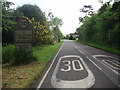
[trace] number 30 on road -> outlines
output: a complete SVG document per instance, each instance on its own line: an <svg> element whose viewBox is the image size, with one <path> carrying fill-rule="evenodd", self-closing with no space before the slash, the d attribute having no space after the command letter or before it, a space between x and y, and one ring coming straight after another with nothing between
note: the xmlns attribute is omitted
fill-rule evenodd
<svg viewBox="0 0 120 90"><path fill-rule="evenodd" d="M71 60L73 61L67 60L62 61L64 64L65 62L64 67L66 67L66 69L64 68L61 69L61 71L65 71L66 72L72 70L71 68L72 66L74 71L79 71L83 70L83 67L79 60ZM76 68L76 66L75 62L78 63L79 67L80 68Z"/></svg>

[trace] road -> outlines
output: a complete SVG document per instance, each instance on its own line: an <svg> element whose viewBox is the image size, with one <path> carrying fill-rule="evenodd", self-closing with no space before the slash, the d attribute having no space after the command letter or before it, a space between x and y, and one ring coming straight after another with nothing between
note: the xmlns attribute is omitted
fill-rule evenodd
<svg viewBox="0 0 120 90"><path fill-rule="evenodd" d="M43 76L39 82L37 86L37 90L45 88L50 90L50 88L53 90L66 90L67 88L71 90L83 90L87 89L87 90L91 89L102 88L106 89L107 88L111 89L116 90L120 87L120 74L119 70L120 66L120 60L118 56L114 55L98 49L85 45L81 44L71 40L65 40L55 57L51 63L48 67Z"/></svg>

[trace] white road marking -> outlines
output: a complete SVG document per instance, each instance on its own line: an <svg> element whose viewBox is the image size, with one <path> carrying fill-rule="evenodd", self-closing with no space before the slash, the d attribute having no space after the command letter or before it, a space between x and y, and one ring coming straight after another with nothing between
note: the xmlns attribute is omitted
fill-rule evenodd
<svg viewBox="0 0 120 90"><path fill-rule="evenodd" d="M115 60L109 61L111 60L104 60L111 63L120 68L120 66L117 61L116 63ZM117 69L118 69L118 68L117 67Z"/></svg>
<svg viewBox="0 0 120 90"><path fill-rule="evenodd" d="M120 88L120 85L118 85L119 86Z"/></svg>
<svg viewBox="0 0 120 90"><path fill-rule="evenodd" d="M83 67L79 60L73 60L72 63L74 72L75 71L79 71L83 70ZM75 67L75 62L78 62L78 64L80 68L79 69Z"/></svg>
<svg viewBox="0 0 120 90"><path fill-rule="evenodd" d="M119 69L115 67L110 64L104 60L101 61L103 62L109 66L115 69Z"/></svg>
<svg viewBox="0 0 120 90"><path fill-rule="evenodd" d="M118 59L117 60L119 59L117 58L105 55L93 55L94 60L95 59L102 64L107 67L113 72L118 75L120 75L117 71L113 70L112 68L100 61L98 60L100 59L95 58L100 56L109 57L110 57L114 59ZM118 81L117 83L115 82L118 87L119 86L120 87L120 85L119 85L118 85ZM77 49L78 50L77 46L72 45ZM85 54L79 50L83 55ZM115 61L118 63L120 62ZM99 69L103 70L100 68L99 68ZM90 58L89 60L91 61ZM96 66L96 65L95 64L95 66Z"/></svg>
<svg viewBox="0 0 120 90"><path fill-rule="evenodd" d="M99 57L110 57L116 59L118 59L110 56L104 55L93 55L93 59L94 58L102 64L107 67L116 74L119 75L120 75L120 74L109 66L107 65L103 62L96 58Z"/></svg>
<svg viewBox="0 0 120 90"><path fill-rule="evenodd" d="M56 55L53 60L50 66L44 75L38 86L36 90L39 90L39 87L40 89L46 77L52 66L56 58L60 51L63 46L64 43L63 43Z"/></svg>
<svg viewBox="0 0 120 90"><path fill-rule="evenodd" d="M95 83L95 79L94 76L91 71L81 57L80 57L76 55L68 55L66 56L60 57L60 59L59 59L54 71L52 76L51 79L51 83L54 88L89 88ZM86 69L88 73L88 76L86 78L79 80L73 81L61 80L56 77L60 64L60 63L63 58L67 58L68 57L75 57L79 58L79 61L80 59L82 63Z"/></svg>
<svg viewBox="0 0 120 90"><path fill-rule="evenodd" d="M86 56L87 59L91 61L91 63L92 63L100 70L102 70L98 65L94 63L91 59Z"/></svg>
<svg viewBox="0 0 120 90"><path fill-rule="evenodd" d="M77 50L84 55L85 57L85 55L81 50Z"/></svg>
<svg viewBox="0 0 120 90"><path fill-rule="evenodd" d="M81 53L93 64L100 70L103 70L96 64L88 57L80 50L78 50L77 46L73 46Z"/></svg>
<svg viewBox="0 0 120 90"><path fill-rule="evenodd" d="M74 71L79 71L83 70L83 67L79 60L75 60L71 61L67 60L62 61L63 63L66 62L68 63L63 65L67 67L67 69L62 68L61 71L67 72L72 70L71 69L72 66ZM79 66L79 69L75 67L75 62L77 62ZM72 65L71 63L72 61Z"/></svg>
<svg viewBox="0 0 120 90"><path fill-rule="evenodd" d="M67 69L63 69L63 68L60 70L66 72L71 70L71 65L70 67L71 62L68 60L64 60L63 63L66 62L68 63L64 65L68 67Z"/></svg>
<svg viewBox="0 0 120 90"><path fill-rule="evenodd" d="M118 58L106 55L93 55L93 57L108 57L119 60Z"/></svg>
<svg viewBox="0 0 120 90"><path fill-rule="evenodd" d="M118 64L120 64L120 62L119 62L115 60L113 61L116 62Z"/></svg>

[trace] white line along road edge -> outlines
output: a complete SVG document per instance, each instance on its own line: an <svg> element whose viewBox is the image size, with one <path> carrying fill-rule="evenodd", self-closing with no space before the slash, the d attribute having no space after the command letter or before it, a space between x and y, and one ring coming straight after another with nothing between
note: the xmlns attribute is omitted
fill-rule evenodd
<svg viewBox="0 0 120 90"><path fill-rule="evenodd" d="M51 78L51 83L54 88L90 88L95 82L95 78L91 71L81 57L80 57L76 55L68 55L66 56L60 57L60 58L55 68L55 69ZM63 58L67 58L68 57L76 57L80 59L86 69L88 73L88 76L86 78L79 80L73 81L61 80L56 77L60 64L60 63L62 59ZM59 81L59 82L56 81L60 80Z"/></svg>
<svg viewBox="0 0 120 90"><path fill-rule="evenodd" d="M56 55L53 60L50 66L44 75L38 86L36 90L39 90L39 87L40 89L45 79L51 68L56 58L60 51L63 46L64 42L63 43Z"/></svg>

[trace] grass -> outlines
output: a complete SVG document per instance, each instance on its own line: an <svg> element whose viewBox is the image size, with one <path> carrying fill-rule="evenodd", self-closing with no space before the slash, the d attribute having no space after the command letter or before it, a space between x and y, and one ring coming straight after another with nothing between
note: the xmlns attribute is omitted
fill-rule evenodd
<svg viewBox="0 0 120 90"><path fill-rule="evenodd" d="M78 40L77 42L90 46L103 50L109 52L120 56L120 49L119 51L117 47L116 47L104 45L100 45L95 43L83 41Z"/></svg>
<svg viewBox="0 0 120 90"><path fill-rule="evenodd" d="M15 53L14 54L15 49L15 45L7 45L9 46L2 47L2 60L4 61L1 61L6 63L7 62L13 62L14 61Z"/></svg>
<svg viewBox="0 0 120 90"><path fill-rule="evenodd" d="M3 64L2 67L2 80L3 88L28 88L31 83L34 83L35 79L39 76L40 76L42 72L43 72L46 67L46 66L51 59L52 61L52 59L58 50L62 43L61 41L61 43L57 43L54 45L47 45L43 46L33 47L33 53L37 60L25 65L15 66L10 66L9 62L8 64Z"/></svg>
<svg viewBox="0 0 120 90"><path fill-rule="evenodd" d="M37 60L40 61L47 62L53 57L56 52L56 51L59 47L60 43L58 43L54 45L49 45L38 47L34 47L33 49L33 53L34 57L37 57Z"/></svg>
<svg viewBox="0 0 120 90"><path fill-rule="evenodd" d="M42 62L33 62L25 65L17 66L8 67L10 66L6 65L3 65L2 72L3 72L2 75L3 73L2 80L3 88L27 88L28 86L39 74L40 73L42 72L46 65L46 63Z"/></svg>

